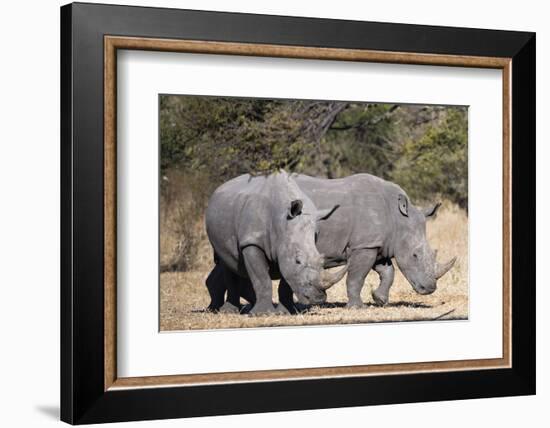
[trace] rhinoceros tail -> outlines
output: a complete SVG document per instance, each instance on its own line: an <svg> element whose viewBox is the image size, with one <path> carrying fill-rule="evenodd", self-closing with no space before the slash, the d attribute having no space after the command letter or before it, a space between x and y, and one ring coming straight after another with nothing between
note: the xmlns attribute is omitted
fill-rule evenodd
<svg viewBox="0 0 550 428"><path fill-rule="evenodd" d="M219 263L219 257L216 252L213 252L213 260L216 265Z"/></svg>

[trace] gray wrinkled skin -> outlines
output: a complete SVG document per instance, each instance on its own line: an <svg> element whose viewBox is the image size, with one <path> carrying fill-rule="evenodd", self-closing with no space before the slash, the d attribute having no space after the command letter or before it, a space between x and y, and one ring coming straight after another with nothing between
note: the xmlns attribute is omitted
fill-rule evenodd
<svg viewBox="0 0 550 428"><path fill-rule="evenodd" d="M251 313L255 314L284 311L281 307L276 309L273 305L271 280L284 278L301 303L319 303L325 301L327 295L321 286L321 273L323 269L323 259L315 244L315 237L319 221L328 218L337 207L334 205L318 211L313 203L299 188L291 177L284 170L267 176L256 176L244 175L231 180L219 187L210 198L206 212L206 229L218 264L207 280L209 291L216 282L224 281L228 292L227 302L222 306L222 310L237 311L239 307L239 295L252 285L255 297L248 298L255 301ZM212 308L219 307L219 295L216 303L213 295Z"/></svg>
<svg viewBox="0 0 550 428"><path fill-rule="evenodd" d="M348 262L347 290L349 307L359 307L363 305L360 295L366 276L372 268L380 275L380 286L372 294L378 304L386 304L394 275L393 258L415 291L421 294L430 294L436 290L437 279L450 269L454 263L455 259L443 265L436 263L436 254L430 247L426 238L426 219L434 216L440 204L423 211L411 204L405 192L399 186L368 174L359 174L339 179L322 179L301 175L293 175L297 184L319 209L339 204L339 209L321 225L316 243L319 250L325 257L325 267L337 266Z"/></svg>

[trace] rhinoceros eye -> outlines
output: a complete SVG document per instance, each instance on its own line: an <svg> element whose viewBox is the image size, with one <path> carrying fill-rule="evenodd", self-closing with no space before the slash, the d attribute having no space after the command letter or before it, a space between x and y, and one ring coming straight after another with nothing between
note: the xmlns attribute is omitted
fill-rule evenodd
<svg viewBox="0 0 550 428"><path fill-rule="evenodd" d="M303 264L303 254L299 251L297 251L295 259L296 264Z"/></svg>

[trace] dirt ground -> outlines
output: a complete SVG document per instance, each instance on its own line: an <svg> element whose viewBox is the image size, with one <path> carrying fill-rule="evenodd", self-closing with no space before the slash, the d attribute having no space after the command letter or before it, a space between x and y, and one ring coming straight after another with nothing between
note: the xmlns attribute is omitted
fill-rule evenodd
<svg viewBox="0 0 550 428"><path fill-rule="evenodd" d="M272 315L255 317L246 315L209 313L204 310L211 302L204 282L213 265L206 262L198 269L186 272L169 272L160 274L160 331L279 326L346 324L377 322L447 320L468 319L468 225L466 213L455 206L447 204L441 208L436 219L428 223L428 239L432 247L439 250L438 257L440 261L445 261L456 255L458 259L453 269L438 281L438 289L431 295L423 296L416 293L397 268L394 284L390 292L390 300L388 305L381 307L375 305L371 296L371 290L378 285L378 275L374 272L369 273L361 296L366 306L362 309L348 309L344 307L347 301L345 285L345 278L327 291L328 298L325 304L308 308L305 312L294 315ZM273 282L275 303L277 298L277 282Z"/></svg>

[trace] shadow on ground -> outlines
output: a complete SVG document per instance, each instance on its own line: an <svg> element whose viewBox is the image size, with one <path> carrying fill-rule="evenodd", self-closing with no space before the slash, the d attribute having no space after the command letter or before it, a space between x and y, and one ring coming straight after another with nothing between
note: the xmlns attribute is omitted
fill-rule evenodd
<svg viewBox="0 0 550 428"><path fill-rule="evenodd" d="M431 308L434 306L421 303L410 302L402 301L398 301L382 305L378 305L374 303L364 303L364 308L380 308L378 307L393 308L405 307L412 308ZM347 302L328 302L315 306L307 306L305 307L308 311L314 308L342 308L346 307Z"/></svg>
<svg viewBox="0 0 550 428"><path fill-rule="evenodd" d="M37 411L48 417L52 419L59 420L60 418L60 410L58 406L54 405L37 405L35 408Z"/></svg>
<svg viewBox="0 0 550 428"><path fill-rule="evenodd" d="M326 309L345 308L347 303L345 302L327 302L317 305L304 305L299 303L295 303L296 311L292 314L304 314L321 309ZM401 307L420 309L426 309L433 308L433 306L421 303L401 301L389 303L383 306L372 303L364 303L363 309L384 307L385 308L403 308ZM239 314L248 314L252 308L252 304L247 304L242 306ZM206 309L199 309L191 310L192 313L205 313L212 312L205 308Z"/></svg>

